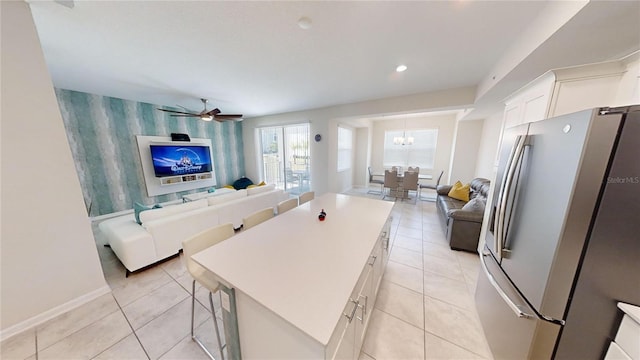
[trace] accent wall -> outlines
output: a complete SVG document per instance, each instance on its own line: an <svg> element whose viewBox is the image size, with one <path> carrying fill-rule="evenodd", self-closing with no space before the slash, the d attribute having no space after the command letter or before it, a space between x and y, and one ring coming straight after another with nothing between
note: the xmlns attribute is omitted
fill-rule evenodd
<svg viewBox="0 0 640 360"><path fill-rule="evenodd" d="M159 106L150 104L62 89L56 89L56 94L79 179L81 184L87 212L91 217L131 209L134 202L150 204L179 200L183 195L203 190L184 191L148 198L135 135L158 136L168 136L172 133L185 133L194 138L207 138L212 140L212 149L217 185L222 186L232 183L244 174L244 163L242 129L241 123L229 121L223 123L215 121L207 122L194 118L171 117L169 113L158 111Z"/></svg>

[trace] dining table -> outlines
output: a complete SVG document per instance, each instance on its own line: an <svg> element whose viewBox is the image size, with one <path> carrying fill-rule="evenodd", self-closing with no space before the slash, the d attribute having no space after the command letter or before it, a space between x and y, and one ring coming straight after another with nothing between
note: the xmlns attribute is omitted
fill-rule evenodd
<svg viewBox="0 0 640 360"><path fill-rule="evenodd" d="M395 189L390 189L389 196L404 199L409 199L408 190L401 188ZM418 174L418 185L421 180L432 180L433 176L429 174ZM404 172L400 172L397 174L398 182L402 183L404 176ZM382 177L384 180L384 173L382 174L372 174L373 177L378 176Z"/></svg>

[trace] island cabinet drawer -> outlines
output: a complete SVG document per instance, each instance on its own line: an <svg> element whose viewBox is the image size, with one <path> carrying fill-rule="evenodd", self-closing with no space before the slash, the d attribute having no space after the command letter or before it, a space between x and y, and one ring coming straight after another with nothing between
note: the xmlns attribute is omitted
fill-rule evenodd
<svg viewBox="0 0 640 360"><path fill-rule="evenodd" d="M370 313L367 302L372 288L372 267L368 264L361 274L358 281L345 306L341 317L327 345L326 354L326 360L357 359L359 350L361 346L359 339L361 338L356 333L358 328L362 329L362 325L368 321L368 317Z"/></svg>
<svg viewBox="0 0 640 360"><path fill-rule="evenodd" d="M378 239L358 280L345 306L341 317L327 345L325 358L328 360L357 359L359 355L374 306L381 279L386 265L384 252L388 251L384 247L388 242L388 226L387 231L383 231Z"/></svg>

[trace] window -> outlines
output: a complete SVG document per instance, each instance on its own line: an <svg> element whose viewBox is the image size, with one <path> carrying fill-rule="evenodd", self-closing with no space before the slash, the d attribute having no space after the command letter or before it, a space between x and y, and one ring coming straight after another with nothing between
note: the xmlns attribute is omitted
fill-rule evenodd
<svg viewBox="0 0 640 360"><path fill-rule="evenodd" d="M438 133L438 129L423 129L425 130L397 131L385 131L383 165L386 167L397 166L409 167L407 166L417 166L423 169L433 169L437 142ZM405 137L403 138L413 137L414 141L412 145L398 145L394 144L394 137Z"/></svg>
<svg viewBox="0 0 640 360"><path fill-rule="evenodd" d="M346 170L351 169L352 153L352 130L341 127L338 127L338 143L337 166L337 171L342 171Z"/></svg>

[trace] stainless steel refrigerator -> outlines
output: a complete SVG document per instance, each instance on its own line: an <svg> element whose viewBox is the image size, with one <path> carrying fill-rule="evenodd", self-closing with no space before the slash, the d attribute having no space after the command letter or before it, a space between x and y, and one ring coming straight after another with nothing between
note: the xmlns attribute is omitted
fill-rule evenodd
<svg viewBox="0 0 640 360"><path fill-rule="evenodd" d="M480 255L482 267L475 296L476 306L488 342L495 359L599 359L603 357L621 319L616 306L618 301L640 305L640 105L626 107L592 109L527 124L504 130L496 184L484 246Z"/></svg>

